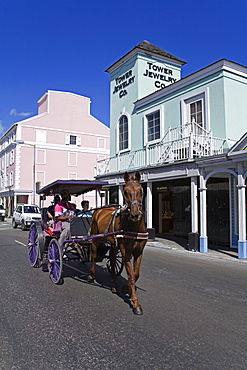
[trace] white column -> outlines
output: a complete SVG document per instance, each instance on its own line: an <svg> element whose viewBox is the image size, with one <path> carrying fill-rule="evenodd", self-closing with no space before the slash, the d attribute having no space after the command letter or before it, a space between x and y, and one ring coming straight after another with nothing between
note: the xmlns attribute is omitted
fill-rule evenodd
<svg viewBox="0 0 247 370"><path fill-rule="evenodd" d="M147 192L146 209L146 216L147 228L152 228L152 182L147 182Z"/></svg>
<svg viewBox="0 0 247 370"><path fill-rule="evenodd" d="M238 216L239 230L238 251L238 258L241 259L246 259L247 257L247 251L246 230L246 215L245 206L246 202L245 195L245 190L246 186L244 182L243 172L243 168L242 163L238 165L238 183L237 187L238 191Z"/></svg>
<svg viewBox="0 0 247 370"><path fill-rule="evenodd" d="M200 175L200 189L199 187L200 195L200 252L203 253L207 253L208 249L207 226L207 221L206 202L206 193L207 189L206 186L206 182L203 175L201 173Z"/></svg>
<svg viewBox="0 0 247 370"><path fill-rule="evenodd" d="M109 203L109 190L106 190L105 193L104 205L108 205Z"/></svg>
<svg viewBox="0 0 247 370"><path fill-rule="evenodd" d="M123 185L119 185L118 190L118 201L120 205L123 205L124 204L123 189Z"/></svg>
<svg viewBox="0 0 247 370"><path fill-rule="evenodd" d="M8 217L12 216L11 215L11 197L12 196L8 195ZM10 193L10 188L9 191Z"/></svg>
<svg viewBox="0 0 247 370"><path fill-rule="evenodd" d="M197 188L197 177L191 177L191 230L193 233L197 233L198 231L198 204L197 199L198 201Z"/></svg>
<svg viewBox="0 0 247 370"><path fill-rule="evenodd" d="M101 206L101 202L100 191L98 188L96 191L95 189L95 200L96 208Z"/></svg>

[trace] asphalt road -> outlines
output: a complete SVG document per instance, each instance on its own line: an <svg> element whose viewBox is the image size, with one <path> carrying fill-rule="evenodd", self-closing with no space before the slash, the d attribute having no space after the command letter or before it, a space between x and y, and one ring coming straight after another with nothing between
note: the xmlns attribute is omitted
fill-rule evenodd
<svg viewBox="0 0 247 370"><path fill-rule="evenodd" d="M64 285L56 285L51 282L47 274L36 268L32 268L28 265L26 244L28 233L19 229L14 230L5 222L0 224L0 249L1 313L0 328L1 332L0 369L6 370L55 369L61 370L80 369L199 369L247 369L247 353L246 348L247 330L246 326L247 318L247 264L237 261L212 258L206 258L198 253L188 253L151 247L145 248L141 272L141 277L137 284L137 293L144 312L143 316L133 315L128 295L113 295L110 290L111 283L110 276L102 264L97 267L97 283L88 285L85 276L78 273L78 267L85 273L88 269L88 265L76 264L65 267ZM124 285L126 274L119 279L119 285Z"/></svg>

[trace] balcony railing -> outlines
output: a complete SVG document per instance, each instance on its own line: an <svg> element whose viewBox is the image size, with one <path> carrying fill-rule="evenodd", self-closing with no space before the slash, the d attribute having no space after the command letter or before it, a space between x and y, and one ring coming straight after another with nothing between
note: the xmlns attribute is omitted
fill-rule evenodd
<svg viewBox="0 0 247 370"><path fill-rule="evenodd" d="M104 160L97 161L95 168L95 172L96 176L105 175L111 173L119 172L127 170L133 170L145 167L152 167L166 163L170 163L183 160L189 160L206 156L221 154L228 150L234 142L229 143L228 140L219 138L212 137L211 131L207 131L194 122L193 122L177 128L170 128L166 134L160 142L152 145L148 145L144 148L137 150L124 153L120 153L114 157L108 158Z"/></svg>

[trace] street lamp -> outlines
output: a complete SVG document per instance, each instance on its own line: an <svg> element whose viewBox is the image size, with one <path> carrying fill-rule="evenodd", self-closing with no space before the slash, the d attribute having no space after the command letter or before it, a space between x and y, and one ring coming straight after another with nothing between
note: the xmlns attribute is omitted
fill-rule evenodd
<svg viewBox="0 0 247 370"><path fill-rule="evenodd" d="M34 148L33 165L33 204L35 204L35 194L36 186L35 175L36 167L35 169L36 155L36 145L34 144L24 142L26 141L20 140L14 140L14 143L19 144L21 144L33 147Z"/></svg>

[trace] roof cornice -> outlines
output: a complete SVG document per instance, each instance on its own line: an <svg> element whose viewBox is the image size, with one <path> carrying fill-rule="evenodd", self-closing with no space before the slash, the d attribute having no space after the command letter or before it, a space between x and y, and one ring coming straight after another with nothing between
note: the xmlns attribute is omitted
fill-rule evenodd
<svg viewBox="0 0 247 370"><path fill-rule="evenodd" d="M134 103L137 109L153 101L161 98L176 91L197 81L219 72L223 71L227 71L231 73L234 73L238 75L247 79L247 67L241 65L231 61L224 59L222 59L202 69L187 76L164 88L154 92L151 94L135 102Z"/></svg>

